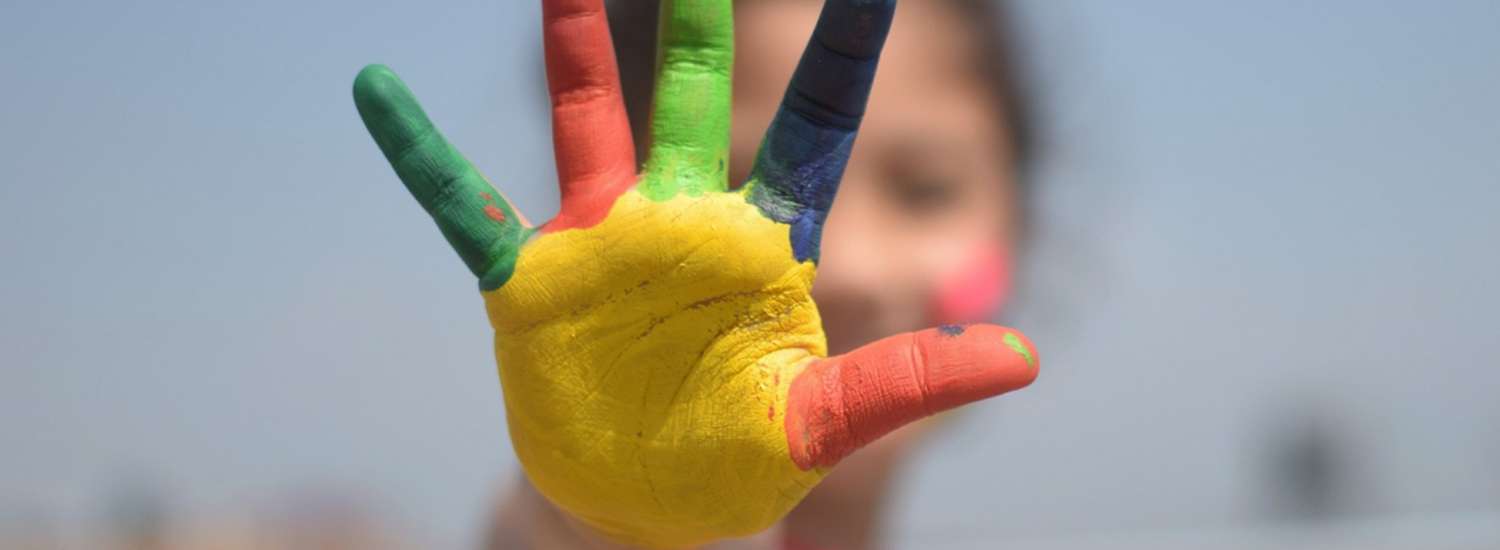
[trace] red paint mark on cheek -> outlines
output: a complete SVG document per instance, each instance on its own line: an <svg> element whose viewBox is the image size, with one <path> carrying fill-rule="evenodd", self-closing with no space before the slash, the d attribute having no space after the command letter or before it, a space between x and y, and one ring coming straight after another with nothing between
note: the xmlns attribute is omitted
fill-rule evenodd
<svg viewBox="0 0 1500 550"><path fill-rule="evenodd" d="M929 315L935 324L958 324L985 321L997 314L1008 300L1011 283L1011 269L1008 252L1000 245L986 244L978 247L970 253L963 265L935 289Z"/></svg>
<svg viewBox="0 0 1500 550"><path fill-rule="evenodd" d="M490 218L498 222L506 222L506 215L501 209L494 205L485 206L484 213Z"/></svg>
<svg viewBox="0 0 1500 550"><path fill-rule="evenodd" d="M769 407L768 414L768 420L775 421L775 409L774 405Z"/></svg>
<svg viewBox="0 0 1500 550"><path fill-rule="evenodd" d="M494 197L491 193L487 192L482 192L478 195L485 201L490 203L494 203Z"/></svg>

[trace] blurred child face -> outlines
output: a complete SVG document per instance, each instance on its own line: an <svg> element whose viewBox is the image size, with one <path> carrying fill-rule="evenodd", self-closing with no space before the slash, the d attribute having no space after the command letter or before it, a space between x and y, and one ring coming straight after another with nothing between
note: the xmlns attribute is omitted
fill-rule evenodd
<svg viewBox="0 0 1500 550"><path fill-rule="evenodd" d="M886 46L864 122L823 237L822 257L814 293L823 317L831 353L843 353L876 339L937 324L985 321L998 310L1008 289L1010 246L1015 228L1013 168L1005 121L977 67L971 29L945 1L902 2ZM809 37L823 4L818 0L767 0L737 5L737 53L732 160L735 181L745 181L762 136L776 111L805 43L788 37Z"/></svg>

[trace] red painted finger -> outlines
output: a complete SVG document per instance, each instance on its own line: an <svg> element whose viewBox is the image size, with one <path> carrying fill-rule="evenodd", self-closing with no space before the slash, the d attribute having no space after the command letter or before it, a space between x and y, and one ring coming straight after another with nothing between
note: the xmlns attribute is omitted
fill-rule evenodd
<svg viewBox="0 0 1500 550"><path fill-rule="evenodd" d="M1038 372L1037 354L1029 339L1014 330L990 325L955 325L885 338L846 355L816 361L792 382L785 425L793 461L801 468L830 467L855 450L900 427L933 414L1025 387L1035 380Z"/></svg>
<svg viewBox="0 0 1500 550"><path fill-rule="evenodd" d="M561 189L561 210L557 217L546 225L545 230L591 227L603 220L615 199L634 183L635 169L634 145L621 91L618 71L603 0L543 0L544 38L548 81L553 113L553 134L557 168Z"/></svg>

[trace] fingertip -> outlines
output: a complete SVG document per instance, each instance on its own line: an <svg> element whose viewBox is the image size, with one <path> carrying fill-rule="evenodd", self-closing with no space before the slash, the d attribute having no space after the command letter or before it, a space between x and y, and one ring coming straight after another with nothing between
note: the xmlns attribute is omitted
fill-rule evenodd
<svg viewBox="0 0 1500 550"><path fill-rule="evenodd" d="M994 327L1003 331L999 341L1008 349L1001 352L1000 360L1005 364L1004 368L1011 374L1010 380L1013 387L1005 391L1012 391L1026 387L1034 383L1039 374L1040 361L1037 349L1032 341L1024 333L1005 327Z"/></svg>
<svg viewBox="0 0 1500 550"><path fill-rule="evenodd" d="M388 66L381 64L370 64L362 69L356 76L353 87L353 91L356 101L362 103L380 96L382 90L388 88L392 83L400 85L401 81Z"/></svg>
<svg viewBox="0 0 1500 550"><path fill-rule="evenodd" d="M1002 338L1002 342L1006 344L1015 353L1025 360L1028 366L1035 370L1038 369L1040 364L1039 353L1033 342L1025 334L1015 330L1003 327L998 327L1007 332Z"/></svg>
<svg viewBox="0 0 1500 550"><path fill-rule="evenodd" d="M355 78L353 93L356 108L367 128L383 150L389 152L389 148L406 132L404 120L411 111L420 109L403 81L388 66L381 64L371 64L362 69Z"/></svg>
<svg viewBox="0 0 1500 550"><path fill-rule="evenodd" d="M410 90L393 70L382 64L371 64L362 69L355 78L353 92L356 108L368 131L392 163L397 161L392 155L405 151L416 139L433 130L425 112ZM402 168L396 167L399 173Z"/></svg>
<svg viewBox="0 0 1500 550"><path fill-rule="evenodd" d="M928 371L926 380L934 411L945 410L1027 387L1036 380L1039 362L1035 346L1025 335L1011 328L985 324L948 325L917 333L917 340L923 354Z"/></svg>
<svg viewBox="0 0 1500 550"><path fill-rule="evenodd" d="M374 63L368 65L361 69L356 78L357 86L359 82L366 82L372 79L390 77L395 77L395 72L386 65L379 63Z"/></svg>
<svg viewBox="0 0 1500 550"><path fill-rule="evenodd" d="M847 56L862 58L877 56L881 50L894 17L896 0L830 0L825 4L825 8L816 31L817 40L826 47Z"/></svg>

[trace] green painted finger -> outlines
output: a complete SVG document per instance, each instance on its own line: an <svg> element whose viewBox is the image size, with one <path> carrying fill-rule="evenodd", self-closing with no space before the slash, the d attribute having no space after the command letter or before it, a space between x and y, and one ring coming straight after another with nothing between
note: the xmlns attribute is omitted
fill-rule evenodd
<svg viewBox="0 0 1500 550"><path fill-rule="evenodd" d="M405 186L435 221L450 244L487 290L497 288L509 279L520 245L532 231L509 203L433 125L408 88L389 68L382 65L370 65L360 72L354 84L354 97L357 108L368 130Z"/></svg>
<svg viewBox="0 0 1500 550"><path fill-rule="evenodd" d="M732 69L734 54L733 9L732 0L662 0L658 55L659 71L653 106L651 146L641 190L649 197L660 200L682 193L693 194L726 190L731 110Z"/></svg>

